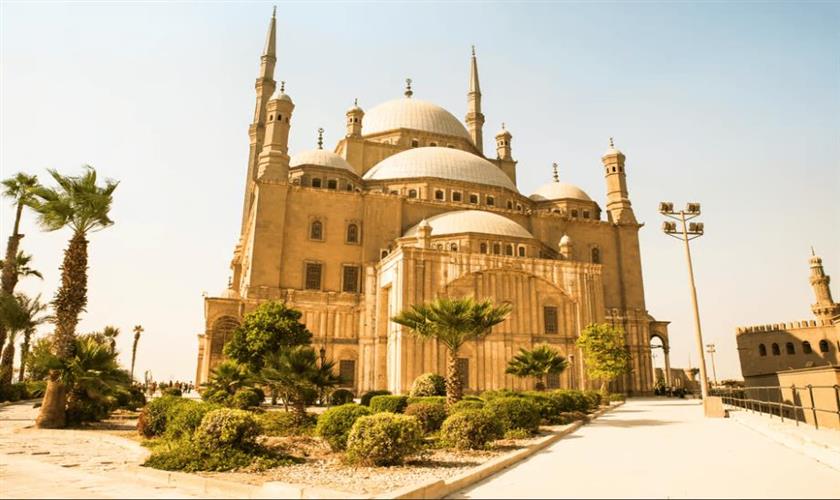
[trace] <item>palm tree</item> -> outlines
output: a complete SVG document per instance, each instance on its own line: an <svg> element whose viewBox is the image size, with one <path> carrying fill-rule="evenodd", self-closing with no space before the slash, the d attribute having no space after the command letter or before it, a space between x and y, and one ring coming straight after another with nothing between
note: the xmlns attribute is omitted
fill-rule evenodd
<svg viewBox="0 0 840 500"><path fill-rule="evenodd" d="M58 185L54 188L38 187L35 191L36 199L32 205L38 214L40 223L46 231L53 231L68 227L73 233L65 251L61 268L62 280L53 302L55 313L54 352L59 359L66 360L72 359L79 316L87 304L88 233L106 228L114 223L108 216L113 200L113 195L118 183L106 179L104 186L98 186L96 170L87 165L83 174L79 176L64 176L53 170L48 171ZM59 373L53 370L48 379L44 399L36 425L43 428L65 427L66 422L66 406L67 400L66 387L59 377Z"/></svg>
<svg viewBox="0 0 840 500"><path fill-rule="evenodd" d="M261 382L284 395L284 400L291 403L296 415L301 418L305 416L305 410L308 397L312 392L337 386L341 379L333 373L334 362L326 362L319 364L315 350L308 346L295 346L288 349L269 354L265 359L265 365L261 370L259 376Z"/></svg>
<svg viewBox="0 0 840 500"><path fill-rule="evenodd" d="M8 343L0 355L0 385L6 385L11 383L12 375L12 367L14 355L14 344L17 334L25 328L27 324L27 318L18 298L8 294L0 295L0 320L3 324L5 330L8 334Z"/></svg>
<svg viewBox="0 0 840 500"><path fill-rule="evenodd" d="M542 345L537 347L530 351L520 347L520 352L509 361L506 369L506 373L521 377L532 377L536 379L535 390L542 391L546 389L546 379L548 375L561 373L567 366L567 361L559 352L546 345Z"/></svg>
<svg viewBox="0 0 840 500"><path fill-rule="evenodd" d="M44 279L42 275L39 271L29 267L29 263L31 262L32 256L24 253L22 250L19 250L15 259L13 271L17 279L25 277L34 276L40 279ZM5 260L0 260L0 268L5 267Z"/></svg>
<svg viewBox="0 0 840 500"><path fill-rule="evenodd" d="M48 304L42 303L40 294L34 298L31 298L22 294L17 294L16 297L24 316L24 321L22 327L22 332L24 336L21 346L20 365L18 381L21 382L24 380L25 370L31 342L31 338L35 334L37 327L54 319L51 315L44 314L48 308ZM11 374L11 360L14 354L14 350L11 342L7 348L12 350L8 367ZM5 363L5 357L2 362Z"/></svg>
<svg viewBox="0 0 840 500"><path fill-rule="evenodd" d="M434 339L446 346L448 351L446 390L447 394L447 404L452 404L460 400L462 396L461 381L458 368L458 353L462 345L468 340L481 339L490 333L492 327L504 321L512 309L511 305L506 303L495 307L490 300L477 301L470 297L458 299L445 298L441 297L432 302L419 305L412 305L410 309L404 310L390 320L409 329L423 340Z"/></svg>
<svg viewBox="0 0 840 500"><path fill-rule="evenodd" d="M137 348L139 340L141 333L144 331L141 325L137 325L133 328L134 334L134 339L132 349L131 367L130 370L131 379L133 380L133 376L135 364Z"/></svg>
<svg viewBox="0 0 840 500"><path fill-rule="evenodd" d="M116 339L119 335L120 331L118 327L108 325L104 327L101 333L105 340L107 341L112 353L116 352Z"/></svg>
<svg viewBox="0 0 840 500"><path fill-rule="evenodd" d="M5 186L2 195L12 199L15 206L15 217L12 233L8 239L5 257L2 266L2 273L0 277L0 294L11 296L18 280L18 274L16 273L18 250L20 239L25 235L19 234L20 222L24 206L30 206L34 200L33 193L39 187L36 175L31 176L20 172L13 177L3 180L1 185ZM0 321L0 348L4 345L6 338L6 328Z"/></svg>

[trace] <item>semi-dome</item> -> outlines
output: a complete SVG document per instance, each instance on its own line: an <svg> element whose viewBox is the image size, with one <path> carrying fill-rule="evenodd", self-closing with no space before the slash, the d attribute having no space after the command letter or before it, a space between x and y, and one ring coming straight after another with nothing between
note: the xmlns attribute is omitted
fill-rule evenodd
<svg viewBox="0 0 840 500"><path fill-rule="evenodd" d="M516 187L507 175L502 172L497 166L485 159L473 154L453 148L437 147L423 147L410 149L389 157L377 164L365 173L364 179L371 180L403 179L408 178L428 177L467 182L501 187L516 191Z"/></svg>
<svg viewBox="0 0 840 500"><path fill-rule="evenodd" d="M528 197L535 201L540 201L566 199L573 199L585 201L592 201L590 197L581 189L571 184L559 182L550 182L537 189L535 193Z"/></svg>
<svg viewBox="0 0 840 500"><path fill-rule="evenodd" d="M432 229L431 233L432 237L450 234L469 233L476 233L521 238L533 238L530 232L514 221L501 215L481 210L458 210L437 215L424 220ZM409 237L416 236L419 224L409 228L403 236Z"/></svg>
<svg viewBox="0 0 840 500"><path fill-rule="evenodd" d="M293 168L305 165L310 165L334 168L348 170L355 173L353 167L342 157L335 153L321 149L315 149L313 150L305 151L295 155L290 160L290 167Z"/></svg>
<svg viewBox="0 0 840 500"><path fill-rule="evenodd" d="M363 135L370 135L402 128L429 132L439 134L459 137L468 140L472 140L464 125L453 115L441 107L426 101L406 97L385 102L374 107L366 112L363 125Z"/></svg>

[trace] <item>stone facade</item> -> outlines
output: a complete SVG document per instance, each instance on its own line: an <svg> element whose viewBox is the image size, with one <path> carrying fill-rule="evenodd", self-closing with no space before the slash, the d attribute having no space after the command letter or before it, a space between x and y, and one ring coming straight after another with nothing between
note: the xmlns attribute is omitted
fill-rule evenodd
<svg viewBox="0 0 840 500"><path fill-rule="evenodd" d="M661 338L667 354L667 322L656 321L646 310L637 223L628 195L624 155L611 144L601 161L606 184L606 211L576 187L554 180L529 197L518 192L510 133L504 127L496 136L496 157L483 156L481 95L475 54L471 57L466 127L446 110L413 97L410 81L404 97L364 111L356 103L345 115L346 136L330 152L319 148L289 157L288 137L295 108L283 85L268 99L266 94L277 86L273 80L275 25L273 17L256 87L258 107L250 130L251 150L247 172L242 228L231 264L232 282L222 296L205 298L205 331L199 336L198 383L206 381L212 369L223 360L222 347L244 315L266 300L279 300L302 311L305 324L313 332L315 345L336 361L353 390L387 389L403 393L422 372L444 372L445 352L433 342L422 342L388 319L403 308L441 296L471 296L512 303L514 312L483 341L469 343L460 355L466 391L507 387L529 388L533 382L504 375L505 364L521 348L548 343L568 357L572 366L550 384L557 387L591 387L574 342L582 329L592 322L608 322L624 328L633 370L612 388L636 394L650 394L654 384L650 345L652 335Z"/></svg>

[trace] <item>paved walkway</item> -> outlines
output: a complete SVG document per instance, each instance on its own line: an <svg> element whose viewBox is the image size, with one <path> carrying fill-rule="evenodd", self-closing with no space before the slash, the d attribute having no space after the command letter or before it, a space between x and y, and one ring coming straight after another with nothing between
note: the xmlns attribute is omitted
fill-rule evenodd
<svg viewBox="0 0 840 500"><path fill-rule="evenodd" d="M633 400L600 418L527 460L480 483L454 494L451 498L837 498L840 491L840 472L730 419L704 419L698 400Z"/></svg>
<svg viewBox="0 0 840 500"><path fill-rule="evenodd" d="M92 431L74 430L36 430L32 428L38 410L29 402L0 407L0 498L203 498L207 495L195 487L172 487L159 480L135 477L130 468L142 462L148 452L138 444L129 440Z"/></svg>

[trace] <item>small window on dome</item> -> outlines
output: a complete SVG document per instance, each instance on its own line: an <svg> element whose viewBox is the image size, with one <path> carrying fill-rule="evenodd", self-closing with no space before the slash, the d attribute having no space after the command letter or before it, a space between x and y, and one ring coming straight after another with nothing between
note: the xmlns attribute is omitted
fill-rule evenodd
<svg viewBox="0 0 840 500"><path fill-rule="evenodd" d="M412 139L411 142L411 147L414 148L419 147L419 140L415 139Z"/></svg>
<svg viewBox="0 0 840 500"><path fill-rule="evenodd" d="M525 257L526 255L526 250L524 246L519 246L518 249L518 253L519 257Z"/></svg>
<svg viewBox="0 0 840 500"><path fill-rule="evenodd" d="M315 188L321 188L322 184L322 182L320 178L313 178L312 181L312 187Z"/></svg>
<svg viewBox="0 0 840 500"><path fill-rule="evenodd" d="M353 184L348 182L345 187L346 191L353 191Z"/></svg>
<svg viewBox="0 0 840 500"><path fill-rule="evenodd" d="M457 243L451 243L449 247L450 249L450 251L456 252L458 251L458 247Z"/></svg>
<svg viewBox="0 0 840 500"><path fill-rule="evenodd" d="M505 246L505 255L508 256L513 256L514 252L513 247L513 245L509 244Z"/></svg>
<svg viewBox="0 0 840 500"><path fill-rule="evenodd" d="M410 189L408 192L408 197L411 198L416 198L418 197L418 193L416 189Z"/></svg>
<svg viewBox="0 0 840 500"><path fill-rule="evenodd" d="M436 190L435 193L435 200L444 200L444 191L440 190Z"/></svg>
<svg viewBox="0 0 840 500"><path fill-rule="evenodd" d="M430 142L429 145L431 147L437 147L438 144L435 142Z"/></svg>
<svg viewBox="0 0 840 500"><path fill-rule="evenodd" d="M478 204L479 200L478 194L472 193L469 196L469 203L474 204Z"/></svg>
<svg viewBox="0 0 840 500"><path fill-rule="evenodd" d="M452 144L447 144L447 147L450 148L454 148L456 147Z"/></svg>
<svg viewBox="0 0 840 500"><path fill-rule="evenodd" d="M435 245L437 250L441 250L442 251L444 247L443 248L443 244L439 243Z"/></svg>
<svg viewBox="0 0 840 500"><path fill-rule="evenodd" d="M273 121L273 114L271 115L269 115L269 121Z"/></svg>
<svg viewBox="0 0 840 500"><path fill-rule="evenodd" d="M338 185L338 181L335 179L329 179L327 183L327 188L332 190L336 190Z"/></svg>
<svg viewBox="0 0 840 500"><path fill-rule="evenodd" d="M571 217L576 218L578 217L578 210L576 209L572 209L571 212Z"/></svg>
<svg viewBox="0 0 840 500"><path fill-rule="evenodd" d="M452 194L452 201L457 202L461 202L462 200L462 193L457 191L453 191Z"/></svg>
<svg viewBox="0 0 840 500"><path fill-rule="evenodd" d="M492 196L487 196L486 199L486 204L489 206L495 206L495 198Z"/></svg>
<svg viewBox="0 0 840 500"><path fill-rule="evenodd" d="M501 245L498 243L494 243L493 246L493 254L498 255L502 254L501 253Z"/></svg>
<svg viewBox="0 0 840 500"><path fill-rule="evenodd" d="M383 259L388 256L389 252L387 249L381 249L380 252L380 258Z"/></svg>
<svg viewBox="0 0 840 500"><path fill-rule="evenodd" d="M516 206L516 210L521 212L522 210L523 212L523 206L521 204L517 204Z"/></svg>
<svg viewBox="0 0 840 500"><path fill-rule="evenodd" d="M509 200L508 200L506 204L508 210L509 209L513 209L513 202Z"/></svg>
<svg viewBox="0 0 840 500"><path fill-rule="evenodd" d="M488 247L487 243L482 242L481 244L480 242L480 253L485 254L488 252Z"/></svg>
<svg viewBox="0 0 840 500"><path fill-rule="evenodd" d="M588 210L584 210L583 213L583 218L585 219L589 219L590 217L590 212Z"/></svg>

